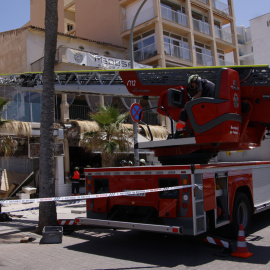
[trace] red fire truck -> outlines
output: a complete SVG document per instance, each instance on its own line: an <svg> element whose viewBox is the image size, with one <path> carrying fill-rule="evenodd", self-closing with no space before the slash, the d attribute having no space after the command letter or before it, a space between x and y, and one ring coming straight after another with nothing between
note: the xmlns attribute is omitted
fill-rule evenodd
<svg viewBox="0 0 270 270"><path fill-rule="evenodd" d="M216 67L202 68L183 68L119 71L120 75L130 93L148 98L159 97L157 112L162 115L166 115L171 121L171 138L166 140L153 140L153 135L148 142L137 143L136 148L153 150L163 166L124 167L118 168L93 168L85 169L86 181L86 191L90 194L108 194L108 196L87 200L87 218L77 218L78 223L113 228L123 228L197 236L211 229L231 224L234 232L238 231L240 223L247 231L253 214L269 209L270 205L270 161L257 161L230 163L209 163L209 159L221 151L246 150L260 146L266 132L270 125L270 70L268 66L240 66L227 68ZM214 98L200 98L188 102L187 91L187 78L193 74L197 74L214 82L216 86ZM193 135L178 139L174 138L174 121L178 121L180 112L185 107L188 114L188 126ZM122 196L109 196L116 192L128 192ZM183 86L181 90L174 89L179 86Z"/></svg>

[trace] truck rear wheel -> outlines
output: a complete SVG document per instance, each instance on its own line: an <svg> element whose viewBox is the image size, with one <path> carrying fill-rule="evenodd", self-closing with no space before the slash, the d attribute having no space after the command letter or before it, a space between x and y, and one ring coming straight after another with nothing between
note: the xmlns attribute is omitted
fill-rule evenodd
<svg viewBox="0 0 270 270"><path fill-rule="evenodd" d="M248 233L251 223L251 221L252 211L250 202L246 194L240 192L238 193L237 193L234 201L233 210L233 225L232 223L233 231L233 235L236 236L238 235L239 227L240 224L242 224L244 229L245 233Z"/></svg>

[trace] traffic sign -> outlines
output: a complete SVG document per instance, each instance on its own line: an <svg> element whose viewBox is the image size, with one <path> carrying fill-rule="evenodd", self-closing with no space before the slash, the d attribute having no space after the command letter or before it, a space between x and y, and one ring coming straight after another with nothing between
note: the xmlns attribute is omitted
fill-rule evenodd
<svg viewBox="0 0 270 270"><path fill-rule="evenodd" d="M143 110L140 104L136 103L134 103L131 105L130 112L131 116L134 121L136 122L140 122L141 119L142 121L143 117Z"/></svg>

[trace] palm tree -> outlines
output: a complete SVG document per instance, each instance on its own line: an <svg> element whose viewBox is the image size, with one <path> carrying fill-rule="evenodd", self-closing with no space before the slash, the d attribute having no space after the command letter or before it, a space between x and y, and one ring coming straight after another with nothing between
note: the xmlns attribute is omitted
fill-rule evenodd
<svg viewBox="0 0 270 270"><path fill-rule="evenodd" d="M3 155L8 156L13 155L17 148L18 142L15 140L10 136L1 136L0 139L0 154L5 154ZM0 127L6 124L7 123L11 121L9 120L5 120L2 116L2 112L4 108L4 106L8 104L9 100L3 97L0 97Z"/></svg>
<svg viewBox="0 0 270 270"><path fill-rule="evenodd" d="M90 114L91 118L96 122L99 128L99 131L85 133L83 139L82 144L85 149L89 151L100 151L102 158L102 167L109 167L113 166L116 158L116 152L120 152L129 151L131 146L131 138L133 137L132 128L131 130L132 125L124 125L123 122L125 118L129 115L129 112L124 114L120 114L117 108L110 106L100 106L97 113Z"/></svg>
<svg viewBox="0 0 270 270"><path fill-rule="evenodd" d="M4 108L4 106L8 104L9 100L3 97L0 97L0 126L1 126L5 123L9 121L7 120L5 120L2 116L2 112Z"/></svg>
<svg viewBox="0 0 270 270"><path fill-rule="evenodd" d="M46 0L45 29L45 44L44 61L43 84L41 118L40 137L40 156L39 161L40 175L39 194L41 198L48 197L54 197L55 195L54 162L54 139L53 135L54 119L54 97L55 93L54 82L55 80L54 69L57 41L58 13L58 0ZM55 202L41 202L39 209L39 222L37 231L41 233L44 226L52 226L57 225L57 218Z"/></svg>

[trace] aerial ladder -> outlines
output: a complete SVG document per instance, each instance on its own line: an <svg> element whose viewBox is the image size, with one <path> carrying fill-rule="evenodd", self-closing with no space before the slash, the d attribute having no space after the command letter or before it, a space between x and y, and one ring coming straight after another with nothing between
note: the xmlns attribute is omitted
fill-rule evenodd
<svg viewBox="0 0 270 270"><path fill-rule="evenodd" d="M136 149L152 149L162 164L205 163L220 151L246 150L260 146L266 130L270 128L270 70L268 65L255 65L251 66L203 67L192 67L122 70L66 71L55 72L55 93L115 95L122 97L142 97L146 99L158 99L157 112L161 115L169 117L171 125L170 130L172 139L155 141L152 135L149 142L136 143ZM27 72L20 74L6 74L0 75L0 85L6 85L13 86L22 91L42 92L43 84L43 72ZM200 98L189 102L187 95L187 80L189 76L196 74L215 83L215 96L211 98ZM193 135L178 139L174 138L174 121L178 121L181 110L185 107L188 114L188 126ZM184 89L180 91L175 89L180 86Z"/></svg>

